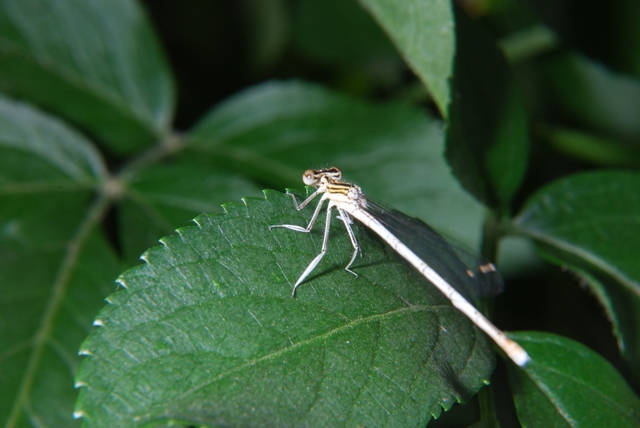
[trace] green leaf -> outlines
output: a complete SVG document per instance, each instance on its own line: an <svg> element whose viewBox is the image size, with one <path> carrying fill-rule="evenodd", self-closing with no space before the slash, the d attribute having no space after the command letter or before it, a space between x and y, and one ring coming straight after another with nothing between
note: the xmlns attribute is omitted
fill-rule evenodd
<svg viewBox="0 0 640 428"><path fill-rule="evenodd" d="M439 230L472 247L477 247L484 208L460 188L443 158L443 140L442 123L429 118L421 110L400 104L374 104L355 100L308 83L298 82L269 82L246 90L232 97L217 107L195 127L188 137L188 146L184 156L191 161L212 163L242 171L275 187L300 185L303 171L316 164L335 166L342 168L346 180L359 184L368 195L384 201L409 215L420 217Z"/></svg>
<svg viewBox="0 0 640 428"><path fill-rule="evenodd" d="M635 290L619 286L616 280L610 276L595 269L586 270L579 266L572 263L567 263L567 268L576 273L580 278L582 283L589 284L589 287L597 297L607 313L608 317L613 325L614 332L623 355L629 362L630 369L637 379L640 375L639 357L640 349L640 308L640 300Z"/></svg>
<svg viewBox="0 0 640 428"><path fill-rule="evenodd" d="M154 165L132 171L132 175L126 178L123 197L118 209L120 243L124 258L131 266L137 264L140 256L146 249L157 244L159 238L172 232L178 226L183 225L199 214L218 211L222 203L243 194L260 195L260 190L252 182L234 172L186 163L179 163Z"/></svg>
<svg viewBox="0 0 640 428"><path fill-rule="evenodd" d="M636 367L640 359L640 333L636 319L636 309L640 304L640 249L637 244L640 239L640 223L637 218L640 208L640 174L635 172L617 171L600 171L575 175L555 182L542 189L529 199L523 210L514 220L515 232L532 237L541 252L556 263L566 265L588 275L585 279L596 280L592 285L614 322L624 356Z"/></svg>
<svg viewBox="0 0 640 428"><path fill-rule="evenodd" d="M528 126L524 105L504 57L497 47L495 41L461 11L456 12L457 47L452 91L454 95L450 106L446 155L453 171L464 187L480 201L493 207L505 207L518 189L526 171L528 156Z"/></svg>
<svg viewBox="0 0 640 428"><path fill-rule="evenodd" d="M637 119L640 114L640 80L631 77L615 73L605 67L577 54L567 54L552 59L543 65L546 79L552 93L551 101L555 108L562 108L570 119L579 121L592 131L620 140L621 144L634 150L638 157L638 143L640 139L640 124ZM619 149L613 145L612 150Z"/></svg>
<svg viewBox="0 0 640 428"><path fill-rule="evenodd" d="M112 149L122 152L130 152L164 136L172 118L174 100L172 77L152 31L143 12L134 0L69 0L61 2L44 2L37 0L7 0L0 3L0 87L4 92L24 98L57 112L82 125L105 140Z"/></svg>
<svg viewBox="0 0 640 428"><path fill-rule="evenodd" d="M404 1L384 0L359 0L364 8L368 10L388 35L411 68L428 88L442 116L447 117L449 103L451 99L450 94L449 80L452 75L455 48L454 21L452 9L450 2L445 0L408 0Z"/></svg>
<svg viewBox="0 0 640 428"><path fill-rule="evenodd" d="M358 224L354 225L365 255L353 267L359 274L358 279L343 270L352 250L348 236L338 224L331 228L330 251L299 291L296 299L290 297L293 283L319 250L323 226L306 235L283 229L269 230L269 225L285 223L307 224L312 210L296 211L290 198L280 192L266 191L267 199L247 198L244 204L226 204L224 214L199 216L196 226L179 229L179 235L162 239L163 247L152 248L143 256L147 264L125 272L119 281L126 289L108 298L110 304L99 315L96 323L101 326L80 348L86 357L76 379L82 389L75 414L84 418L85 426L141 426L153 422L179 420L198 425L345 426L424 426L430 417L469 397L486 383L495 362L489 341L438 290L423 281L417 273L398 262L395 253Z"/></svg>
<svg viewBox="0 0 640 428"><path fill-rule="evenodd" d="M604 426L621 427L637 427L640 423L640 401L618 372L603 358L580 343L552 334L536 332L522 332L509 335L524 347L532 358L524 370L509 368L510 380L515 391L515 401L519 419L523 426L532 427L599 427Z"/></svg>
<svg viewBox="0 0 640 428"><path fill-rule="evenodd" d="M619 166L638 166L640 163L640 153L633 147L614 139L601 136L593 133L575 129L558 126L547 126L539 124L536 128L538 135L542 135L547 141L551 145L557 150L565 154L596 165Z"/></svg>
<svg viewBox="0 0 640 428"><path fill-rule="evenodd" d="M61 123L25 105L1 97L0 102L0 285L0 379L0 420L3 426L71 426L71 414L76 396L73 386L73 378L78 365L77 348L88 333L88 329L105 296L113 289L112 282L120 269L105 241L95 227L98 214L103 207L99 202L89 206L94 191L106 178L105 167L99 155L87 140Z"/></svg>

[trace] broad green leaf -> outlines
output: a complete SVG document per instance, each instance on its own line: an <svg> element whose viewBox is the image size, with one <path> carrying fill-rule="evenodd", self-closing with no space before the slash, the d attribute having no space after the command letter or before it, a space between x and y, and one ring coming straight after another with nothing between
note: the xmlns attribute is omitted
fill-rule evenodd
<svg viewBox="0 0 640 428"><path fill-rule="evenodd" d="M640 210L640 174L635 172L617 171L600 171L575 175L555 182L542 189L528 200L526 205L513 222L515 232L532 238L543 253L554 262L566 265L588 275L585 279L594 279L596 291L614 322L623 354L635 368L640 360L640 333L636 319L636 309L640 304L640 248L637 243L640 239L640 225L638 214Z"/></svg>
<svg viewBox="0 0 640 428"><path fill-rule="evenodd" d="M33 0L5 0L0 3L0 89L53 110L78 123L104 139L112 149L122 152L130 152L164 136L172 118L174 99L171 74L143 11L134 0L71 0L52 2Z"/></svg>
<svg viewBox="0 0 640 428"><path fill-rule="evenodd" d="M619 427L637 427L640 423L640 401L618 372L603 358L583 345L563 337L541 332L522 332L509 335L526 348L532 359L524 370L510 368L510 378L515 394L516 407L520 421L525 427L600 427L604 426Z"/></svg>
<svg viewBox="0 0 640 428"><path fill-rule="evenodd" d="M78 365L77 348L87 334L93 318L102 305L103 299L113 288L112 282L119 268L105 241L94 228L101 204L92 204L94 190L106 179L105 168L99 155L83 137L59 122L23 104L0 98L0 377L0 423L5 427L28 426L53 427L72 426L71 414L76 396L73 386L73 378Z"/></svg>
<svg viewBox="0 0 640 428"><path fill-rule="evenodd" d="M518 189L526 171L528 156L528 128L525 108L505 59L492 38L459 10L456 14L457 46L452 90L455 95L450 106L447 134L447 158L453 171L465 188L480 201L493 207L505 207Z"/></svg>
<svg viewBox="0 0 640 428"><path fill-rule="evenodd" d="M577 274L583 283L589 284L590 288L600 301L613 325L614 333L618 341L619 348L623 351L623 356L629 360L629 367L632 373L636 378L640 377L640 356L640 328L640 300L635 290L620 287L616 280L607 274L594 269L586 270L581 267L567 262L566 267Z"/></svg>
<svg viewBox="0 0 640 428"><path fill-rule="evenodd" d="M346 180L359 184L368 195L389 203L409 215L419 217L458 240L472 247L477 246L484 208L460 188L443 158L443 135L441 122L429 118L420 110L400 104L373 104L354 100L311 84L299 82L271 82L243 91L217 107L192 130L184 157L240 170L275 187L299 187L303 171L314 165L330 165L342 168Z"/></svg>
<svg viewBox="0 0 640 428"><path fill-rule="evenodd" d="M429 90L442 116L446 118L451 98L449 80L453 73L453 60L455 52L454 18L451 3L446 0L408 0L404 1L386 0L358 0L369 12L386 32L408 64Z"/></svg>
<svg viewBox="0 0 640 428"><path fill-rule="evenodd" d="M615 73L605 67L577 54L567 54L552 59L544 64L545 77L552 93L554 107L563 109L568 117L574 121L578 121L590 130L615 139L627 150L633 150L637 158L639 151L638 144L640 140L640 123L637 119L640 114L640 80L631 77ZM611 150L620 150L615 145Z"/></svg>
<svg viewBox="0 0 640 428"><path fill-rule="evenodd" d="M124 258L131 266L137 264L140 256L146 249L157 244L159 238L172 232L177 227L184 225L197 215L207 212L214 212L219 210L221 204L233 198L249 194L260 195L260 190L247 179L233 172L215 168L183 163L174 163L169 165L159 164L135 170L124 181L122 200L118 207L120 243Z"/></svg>
<svg viewBox="0 0 640 428"><path fill-rule="evenodd" d="M224 214L199 216L196 225L177 230L179 235L162 239L163 247L154 247L144 254L146 264L125 272L118 281L126 289L113 295L95 322L102 327L93 333L80 348L85 356L76 381L82 388L75 415L84 419L84 426L128 427L173 420L208 426L424 426L430 417L469 397L487 382L495 361L488 339L436 289L396 259L395 253L358 224L354 225L365 255L354 264L358 279L343 270L352 250L348 236L338 224L331 228L330 251L294 298L290 297L293 282L320 249L322 224L310 235L283 229L269 230L269 225L282 223L307 224L312 210L296 211L290 198L280 192L266 191L267 198L246 198L244 204L226 204Z"/></svg>

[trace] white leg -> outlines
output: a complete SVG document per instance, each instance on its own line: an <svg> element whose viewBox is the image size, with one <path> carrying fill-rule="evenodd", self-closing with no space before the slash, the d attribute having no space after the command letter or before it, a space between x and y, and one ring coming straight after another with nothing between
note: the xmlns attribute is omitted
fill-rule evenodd
<svg viewBox="0 0 640 428"><path fill-rule="evenodd" d="M294 297L297 288L315 268L326 254L330 229L331 216L331 212L334 206L330 203L327 209L324 238L321 252L315 257L302 274L294 286L292 292L292 297ZM353 247L354 247L354 252L349 262L345 268L346 271L358 277L357 273L350 269L351 266L355 260L360 249L353 231L351 227L351 218L347 212L338 208L340 215L338 216L344 223ZM269 229L278 228L286 228L295 231L309 233L312 229L316 222L324 202L325 201L321 199L317 206L311 219L307 227L287 224L269 226ZM315 192L299 205L294 195L290 194L294 200L294 204L297 210L301 210L320 193Z"/></svg>
<svg viewBox="0 0 640 428"><path fill-rule="evenodd" d="M294 204L295 208L299 211L305 207L321 192L316 191L312 194L300 204L297 203L297 199L293 193L285 193L290 196L291 196L294 202Z"/></svg>
<svg viewBox="0 0 640 428"><path fill-rule="evenodd" d="M285 228L301 232L305 232L307 233L311 231L318 217L320 211L324 202L325 201L321 199L317 206L311 219L307 227L305 228L300 226L294 225L285 224L281 225L275 225L269 226L270 230L274 228ZM298 206L293 194L294 202L296 205L296 209L300 210L306 206L312 198L314 198L316 194L313 194L306 200Z"/></svg>
<svg viewBox="0 0 640 428"><path fill-rule="evenodd" d="M297 288L304 280L313 270L318 264L326 253L327 249L328 238L330 229L331 213L332 207L334 206L330 204L327 209L327 213L323 243L321 251L313 260L305 270L295 284L292 291L292 297L295 297L295 293ZM315 217L317 217L318 209L316 209ZM322 204L322 201L319 205L319 208Z"/></svg>
<svg viewBox="0 0 640 428"><path fill-rule="evenodd" d="M354 233L351 227L352 222L349 215L343 209L339 208L338 209L341 219L345 225L353 247L354 247L354 252L348 264L345 268L346 271L353 274L357 279L358 275L350 269L351 266L355 260L360 249L358 244Z"/></svg>

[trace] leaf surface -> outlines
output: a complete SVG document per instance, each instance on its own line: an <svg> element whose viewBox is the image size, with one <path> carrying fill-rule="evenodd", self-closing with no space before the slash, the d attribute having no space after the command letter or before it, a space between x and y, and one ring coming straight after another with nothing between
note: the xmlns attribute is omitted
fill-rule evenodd
<svg viewBox="0 0 640 428"><path fill-rule="evenodd" d="M71 0L60 2L44 2L36 0L5 0L0 6L0 89L55 111L87 128L105 140L115 151L128 152L137 149L166 134L173 113L174 99L172 77L151 28L137 2L130 0Z"/></svg>
<svg viewBox="0 0 640 428"><path fill-rule="evenodd" d="M446 118L450 101L450 91L449 80L453 73L453 61L455 50L454 20L451 3L445 0L408 0L404 1L382 0L360 0L360 2L369 12L386 32L408 64L429 90L442 116Z"/></svg>
<svg viewBox="0 0 640 428"><path fill-rule="evenodd" d="M556 57L543 64L544 76L552 94L552 101L555 107L564 109L570 118L581 123L589 129L596 132L619 140L618 145L613 145L612 150L626 149L638 157L638 141L640 137L640 125L636 119L640 113L640 81L636 78L615 72L578 54L572 53Z"/></svg>
<svg viewBox="0 0 640 428"><path fill-rule="evenodd" d="M511 368L508 375L515 391L515 401L519 419L522 424L529 427L573 427L577 426L592 427L610 426L621 427L636 427L640 422L640 401L618 372L603 358L581 344L560 336L538 332L522 332L509 335L524 346L532 358L524 370Z"/></svg>
<svg viewBox="0 0 640 428"><path fill-rule="evenodd" d="M147 264L128 271L119 280L126 289L109 297L110 304L99 314L97 324L102 325L81 347L86 356L76 380L83 387L75 413L83 417L86 426L141 426L152 421L177 420L206 425L301 426L424 426L428 419L473 394L486 382L495 362L489 341L442 294L397 260L395 253L369 234L362 225L354 225L365 255L352 267L360 274L357 279L342 269L353 251L348 236L338 224L331 228L330 252L298 291L297 299L290 298L293 283L319 250L322 224L309 235L283 229L269 230L268 225L285 223L306 224L312 212L296 212L289 196L268 190L266 199L248 198L243 204L226 204L224 214L199 216L196 226L179 229L179 235L161 239L164 246L151 249L143 256Z"/></svg>
<svg viewBox="0 0 640 428"><path fill-rule="evenodd" d="M260 189L248 179L235 172L188 163L173 162L169 164L156 164L137 169L127 178L124 188L124 196L118 206L118 211L120 242L124 258L131 267L139 262L139 257L146 249L157 244L159 238L172 232L177 227L187 224L194 216L207 212L218 212L221 204L240 195L252 194L257 195L261 194Z"/></svg>
<svg viewBox="0 0 640 428"><path fill-rule="evenodd" d="M546 141L558 151L564 154L595 165L599 165L611 167L637 167L640 163L640 158L639 154L634 147L623 143L616 139L596 134L588 131L558 126L550 126L538 125L538 132L545 137Z"/></svg>
<svg viewBox="0 0 640 428"><path fill-rule="evenodd" d="M550 184L531 197L522 211L514 220L515 231L533 238L541 252L554 262L565 265L582 273L585 279L592 280L593 287L614 322L623 355L636 367L640 359L640 334L636 316L640 301L640 249L637 244L640 234L640 173L625 171L601 171L574 175Z"/></svg>
<svg viewBox="0 0 640 428"><path fill-rule="evenodd" d="M78 346L88 333L93 318L110 290L119 267L105 241L95 230L95 212L89 209L94 190L106 179L105 167L99 155L85 138L58 121L26 105L0 97L0 379L0 420L5 427L36 425L45 427L70 426L76 392L73 387L73 379L79 360L76 355Z"/></svg>

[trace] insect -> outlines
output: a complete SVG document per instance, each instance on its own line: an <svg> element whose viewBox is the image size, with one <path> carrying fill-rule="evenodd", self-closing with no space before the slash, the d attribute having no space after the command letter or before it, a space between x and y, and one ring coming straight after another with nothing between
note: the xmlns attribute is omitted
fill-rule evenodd
<svg viewBox="0 0 640 428"><path fill-rule="evenodd" d="M357 276L351 267L356 258L360 248L352 228L352 219L356 219L374 232L430 282L438 288L450 301L458 309L483 331L519 366L524 366L530 359L526 351L497 328L460 293L450 283L454 283L463 289L475 287L479 283L488 281L501 284L502 280L494 264L488 262L472 265L466 260L466 252L458 249L443 238L432 228L395 210L384 206L366 197L359 186L341 181L343 172L338 168L333 167L317 170L309 169L304 172L303 181L305 185L315 187L316 191L300 204L291 193L296 209L301 210L320 195L320 200L307 227L286 224L270 226L270 229L284 228L300 232L311 232L325 202L329 200L327 209L324 236L321 252L313 259L294 285L292 295L294 297L297 288L317 266L327 251L331 215L333 208L337 209L346 229L354 249L353 254L345 270ZM426 256L420 257L415 250L419 246L429 248Z"/></svg>

